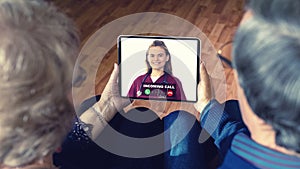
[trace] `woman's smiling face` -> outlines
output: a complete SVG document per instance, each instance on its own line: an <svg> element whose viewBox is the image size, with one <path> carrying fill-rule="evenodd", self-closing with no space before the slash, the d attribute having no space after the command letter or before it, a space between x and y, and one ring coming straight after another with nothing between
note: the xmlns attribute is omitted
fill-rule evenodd
<svg viewBox="0 0 300 169"><path fill-rule="evenodd" d="M155 47L150 47L148 52L147 59L152 69L160 70L164 70L164 67L166 63L169 59L169 55L166 55L166 53L164 49L158 46L153 46Z"/></svg>

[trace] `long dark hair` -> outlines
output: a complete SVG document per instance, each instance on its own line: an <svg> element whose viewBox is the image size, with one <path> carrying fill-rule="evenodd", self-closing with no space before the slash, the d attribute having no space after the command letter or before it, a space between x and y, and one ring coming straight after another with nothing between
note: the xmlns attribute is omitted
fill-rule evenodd
<svg viewBox="0 0 300 169"><path fill-rule="evenodd" d="M165 63L164 70L167 73L171 75L172 75L172 69L171 60L171 56L169 51L167 47L164 42L159 40L155 40L149 47L146 53L146 61L145 59L147 67L147 72L151 72L152 69L147 59L148 53L150 48L153 47L158 47L156 46L163 48L166 54L167 55L169 56L169 60Z"/></svg>

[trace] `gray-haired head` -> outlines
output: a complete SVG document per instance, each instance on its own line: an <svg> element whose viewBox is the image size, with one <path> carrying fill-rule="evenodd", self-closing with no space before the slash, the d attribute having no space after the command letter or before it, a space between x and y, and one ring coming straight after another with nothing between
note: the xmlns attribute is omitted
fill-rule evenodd
<svg viewBox="0 0 300 169"><path fill-rule="evenodd" d="M75 26L68 18L54 7L41 0L0 0L0 90L0 163L9 166L18 166L31 162L51 153L60 145L66 134L70 129L73 115L73 108L66 96L71 89L71 82L74 63L76 58L79 46L79 40Z"/></svg>
<svg viewBox="0 0 300 169"><path fill-rule="evenodd" d="M289 23L279 18L274 18L271 20L267 20L258 16L254 16L241 25L236 34L234 44L233 58L234 66L238 72L239 82L244 91L250 106L257 115L273 127L276 133L276 144L300 153L300 128L299 124L300 118L300 78L299 74L300 66L300 25L295 22Z"/></svg>

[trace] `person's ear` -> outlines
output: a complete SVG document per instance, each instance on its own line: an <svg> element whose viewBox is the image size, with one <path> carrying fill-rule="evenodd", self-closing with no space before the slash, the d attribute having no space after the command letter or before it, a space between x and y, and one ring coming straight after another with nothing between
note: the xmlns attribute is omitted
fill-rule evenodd
<svg viewBox="0 0 300 169"><path fill-rule="evenodd" d="M170 56L171 55L167 54L167 61L169 61Z"/></svg>
<svg viewBox="0 0 300 169"><path fill-rule="evenodd" d="M236 70L234 70L234 75L236 82L236 87L238 100L241 113L243 121L247 127L251 134L257 133L257 131L261 130L261 125L257 125L260 124L265 123L265 121L258 117L250 106L246 96L244 90L240 85L238 79L238 74ZM251 135L251 137L260 137L256 135L255 136Z"/></svg>
<svg viewBox="0 0 300 169"><path fill-rule="evenodd" d="M241 18L240 24L241 24L253 17L253 11L251 9L247 9L243 15L242 20Z"/></svg>
<svg viewBox="0 0 300 169"><path fill-rule="evenodd" d="M238 83L238 75L236 70L234 68L233 70L233 74L235 82Z"/></svg>

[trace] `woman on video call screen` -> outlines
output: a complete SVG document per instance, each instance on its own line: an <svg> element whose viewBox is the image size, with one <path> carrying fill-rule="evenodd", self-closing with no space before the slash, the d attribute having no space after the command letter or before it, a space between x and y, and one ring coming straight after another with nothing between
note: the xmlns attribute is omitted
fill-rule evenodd
<svg viewBox="0 0 300 169"><path fill-rule="evenodd" d="M147 73L139 76L135 79L130 88L127 95L127 97L149 99L147 98L155 99L176 100L180 101L181 100L186 100L185 94L183 90L181 81L177 78L173 76L172 70L171 57L170 53L167 47L164 42L159 40L155 40L149 47L146 53L146 57Z"/></svg>

